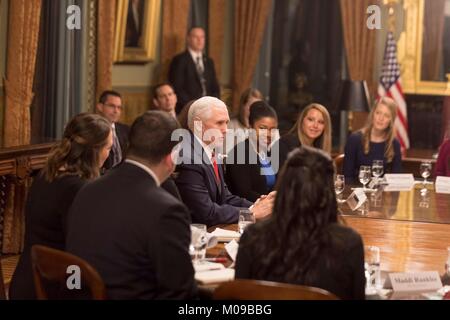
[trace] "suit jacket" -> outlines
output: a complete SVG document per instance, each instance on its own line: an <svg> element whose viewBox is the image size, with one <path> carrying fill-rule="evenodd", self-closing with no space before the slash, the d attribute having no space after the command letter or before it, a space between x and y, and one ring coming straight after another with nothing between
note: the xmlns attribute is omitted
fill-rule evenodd
<svg viewBox="0 0 450 320"><path fill-rule="evenodd" d="M64 250L66 232L65 228L67 215L70 207L77 193L86 181L77 176L66 176L58 178L51 182L49 182L43 177L39 175L34 180L28 194L25 210L25 237L24 250L20 257L17 267L12 278L9 290L10 299L36 299L34 283L31 264L31 247L36 244L44 245L55 249Z"/></svg>
<svg viewBox="0 0 450 320"><path fill-rule="evenodd" d="M267 185L265 176L261 174L261 166L259 157L254 149L250 144L249 140L247 139L243 142L240 143L243 145L238 145L233 149L233 153L228 155L227 160L228 161L234 160L230 164L226 163L226 171L227 181L231 192L250 201L254 202L262 195L268 194L271 190ZM239 159L237 155L237 150L245 150L245 159L244 163L237 163Z"/></svg>
<svg viewBox="0 0 450 320"><path fill-rule="evenodd" d="M364 254L363 243L359 234L350 228L335 223L330 225L323 231L328 233L331 243L326 247L322 248L319 257L313 262L309 269L311 279L310 283L305 283L300 280L294 282L294 284L313 286L327 290L333 293L342 299L356 299L363 300L365 295ZM269 219L248 227L240 239L239 248L236 260L236 279L253 279L280 282L288 282L284 275L267 274L267 276L262 279L256 275L257 271L261 269L262 262L266 257L256 253L256 246L264 246L260 235L267 232L265 225L273 222ZM284 249L289 248L292 244L286 243ZM287 270L293 266L286 266L285 269ZM297 264L303 263L300 259Z"/></svg>
<svg viewBox="0 0 450 320"><path fill-rule="evenodd" d="M67 251L83 258L99 272L105 283L109 299L188 299L194 296L196 289L194 278L194 272L188 249L190 244L190 216L185 206L162 188L156 186L154 179L143 169L126 162L83 188L74 201L69 213L66 246Z"/></svg>
<svg viewBox="0 0 450 320"><path fill-rule="evenodd" d="M195 64L189 51L187 49L186 51L175 56L170 64L169 73L169 81L174 87L178 101L176 109L177 113L179 113L185 104L192 100L195 100L202 97L202 88ZM204 73L204 77L206 81L206 95L220 98L220 89L217 78L213 60L210 58L203 55Z"/></svg>
<svg viewBox="0 0 450 320"><path fill-rule="evenodd" d="M119 123L115 123L115 128L117 137L118 137L122 153L122 159L124 159L128 145L128 137L129 131L130 129L128 125L123 124ZM113 150L112 149L102 168L107 170L112 168L113 160Z"/></svg>
<svg viewBox="0 0 450 320"><path fill-rule="evenodd" d="M252 203L247 200L234 195L230 193L224 179L223 170L221 165L218 166L221 183L217 184L213 166L207 157L203 148L197 139L191 133L183 138L181 163L177 168L178 174L176 183L183 201L190 210L193 223L202 223L208 226L237 223L239 215L239 209L251 207Z"/></svg>

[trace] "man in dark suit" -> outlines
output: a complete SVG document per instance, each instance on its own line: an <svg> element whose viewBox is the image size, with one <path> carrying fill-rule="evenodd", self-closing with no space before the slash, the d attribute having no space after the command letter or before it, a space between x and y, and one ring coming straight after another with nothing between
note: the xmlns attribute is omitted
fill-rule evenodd
<svg viewBox="0 0 450 320"><path fill-rule="evenodd" d="M209 226L225 224L237 223L240 209L250 207L257 219L263 218L271 213L274 199L273 195L264 196L253 204L247 200L231 194L225 182L219 154L223 144L229 118L226 105L219 99L212 97L202 97L191 105L188 116L188 124L191 132L184 135L181 147L177 178L176 183L183 201L190 210L193 222L205 224Z"/></svg>
<svg viewBox="0 0 450 320"><path fill-rule="evenodd" d="M184 52L175 56L172 61L169 70L169 82L174 86L178 99L176 110L178 114L186 103L204 96L211 96L220 98L220 90L213 61L203 53L205 46L205 32L202 28L196 27L192 27L187 36L187 50Z"/></svg>
<svg viewBox="0 0 450 320"><path fill-rule="evenodd" d="M120 119L123 108L121 94L115 91L109 90L103 92L100 97L99 102L96 107L97 112L104 116L106 118L112 123L113 131L113 145L109 156L102 167L105 169L109 169L119 164L123 159L128 143L128 139L129 127L126 125L118 122Z"/></svg>
<svg viewBox="0 0 450 320"><path fill-rule="evenodd" d="M136 119L131 128L129 149L124 163L81 189L73 202L68 218L68 230L66 242L67 251L83 258L98 271L106 285L108 299L192 299L196 294L194 272L188 249L190 244L190 217L187 209L183 204L161 188L160 184L169 177L175 167L171 152L178 142L171 140L171 133L179 127L177 121L167 113L160 111L149 111Z"/></svg>

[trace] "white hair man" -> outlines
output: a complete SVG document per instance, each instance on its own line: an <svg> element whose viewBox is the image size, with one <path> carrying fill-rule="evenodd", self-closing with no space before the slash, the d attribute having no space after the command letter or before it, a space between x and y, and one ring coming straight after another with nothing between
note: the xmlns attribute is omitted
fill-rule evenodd
<svg viewBox="0 0 450 320"><path fill-rule="evenodd" d="M197 100L191 105L188 115L188 125L191 132L183 141L183 154L178 169L178 176L176 182L183 201L190 210L193 223L203 223L209 226L225 224L237 223L240 209L245 208L250 208L257 219L265 217L271 213L274 199L274 195L264 196L253 204L247 200L231 194L224 180L223 170L216 156L216 150L223 145L229 119L228 111L225 103L216 98L207 96Z"/></svg>

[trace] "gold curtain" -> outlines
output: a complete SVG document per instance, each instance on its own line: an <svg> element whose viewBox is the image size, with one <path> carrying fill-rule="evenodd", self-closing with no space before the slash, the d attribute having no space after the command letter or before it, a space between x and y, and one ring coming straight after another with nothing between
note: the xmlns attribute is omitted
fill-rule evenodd
<svg viewBox="0 0 450 320"><path fill-rule="evenodd" d="M190 6L190 0L163 0L163 18L161 52L162 69L160 73L160 81L164 81L167 80L167 74L171 59L178 53L179 53L185 49L189 10Z"/></svg>
<svg viewBox="0 0 450 320"><path fill-rule="evenodd" d="M112 71L113 61L114 39L116 12L116 0L98 0L98 13L97 17L98 21L97 26L97 65L96 98L97 102L100 95L104 90L110 90L112 87Z"/></svg>
<svg viewBox="0 0 450 320"><path fill-rule="evenodd" d="M215 63L215 68L218 80L220 80L221 76L222 60L222 56L224 44L225 24L226 5L227 1L225 0L209 0L209 37L208 41L209 45L209 55Z"/></svg>
<svg viewBox="0 0 450 320"><path fill-rule="evenodd" d="M233 79L233 98L232 109L233 113L237 112L240 96L243 91L250 86L254 72L256 66L268 16L272 5L272 0L236 0L235 5L234 56Z"/></svg>
<svg viewBox="0 0 450 320"><path fill-rule="evenodd" d="M379 0L340 0L340 4L343 27L343 31L347 61L349 71L351 80L366 80L371 92L375 92L376 84L373 80L374 63L375 55L376 29L370 30L367 26L367 8L371 5L379 5Z"/></svg>
<svg viewBox="0 0 450 320"><path fill-rule="evenodd" d="M445 18L445 0L433 0L431 1L425 1L424 20L424 32L422 48L423 52L422 59L422 71L421 75L423 80L430 81L439 81L439 74L443 61L443 38Z"/></svg>
<svg viewBox="0 0 450 320"><path fill-rule="evenodd" d="M40 24L41 0L15 0L9 2L9 10L7 58L5 89L4 147L9 147L29 144L31 128L30 115L30 107L34 95L32 90L34 77ZM19 253L23 245L24 227L23 207L26 197L26 187L29 181L25 179L10 185L4 213L4 223L2 251L6 253Z"/></svg>
<svg viewBox="0 0 450 320"><path fill-rule="evenodd" d="M30 106L34 95L32 90L35 70L41 9L41 0L15 0L9 2L9 14L6 75L5 84L5 96L4 139L4 146L7 147L30 144L30 139L31 126L30 117Z"/></svg>

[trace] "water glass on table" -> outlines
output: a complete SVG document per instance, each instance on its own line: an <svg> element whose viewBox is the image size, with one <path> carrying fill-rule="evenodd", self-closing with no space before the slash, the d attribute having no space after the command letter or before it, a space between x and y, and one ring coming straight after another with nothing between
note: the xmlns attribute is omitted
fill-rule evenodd
<svg viewBox="0 0 450 320"><path fill-rule="evenodd" d="M420 165L420 173L421 175L424 179L423 183L423 187L426 188L425 186L428 182L427 183L427 178L431 176L432 166L431 161L425 160L427 161L422 161Z"/></svg>
<svg viewBox="0 0 450 320"><path fill-rule="evenodd" d="M335 191L337 198L337 203L346 202L341 200L341 195L344 190L345 186L345 179L344 175L336 175L335 177L334 184Z"/></svg>
<svg viewBox="0 0 450 320"><path fill-rule="evenodd" d="M253 213L248 209L241 209L239 212L239 219L238 221L239 233L242 234L247 226L251 224L255 223L255 217Z"/></svg>
<svg viewBox="0 0 450 320"><path fill-rule="evenodd" d="M204 260L206 255L207 237L207 228L205 224L191 224L191 243L189 248L190 254L193 259L193 263L196 264L200 263Z"/></svg>
<svg viewBox="0 0 450 320"><path fill-rule="evenodd" d="M384 169L384 167L383 160L373 160L372 165L372 174L375 178L376 185L378 185L379 181L379 178L383 175Z"/></svg>
<svg viewBox="0 0 450 320"><path fill-rule="evenodd" d="M361 167L360 165L359 175L359 179L360 181L363 185L363 190L366 190L366 186L369 182L371 178L371 167L369 166L362 165Z"/></svg>
<svg viewBox="0 0 450 320"><path fill-rule="evenodd" d="M378 290L382 288L381 278L380 259L380 251L379 247L375 246L365 246L365 261L364 266L365 264L366 288L366 294L371 295L376 294Z"/></svg>

